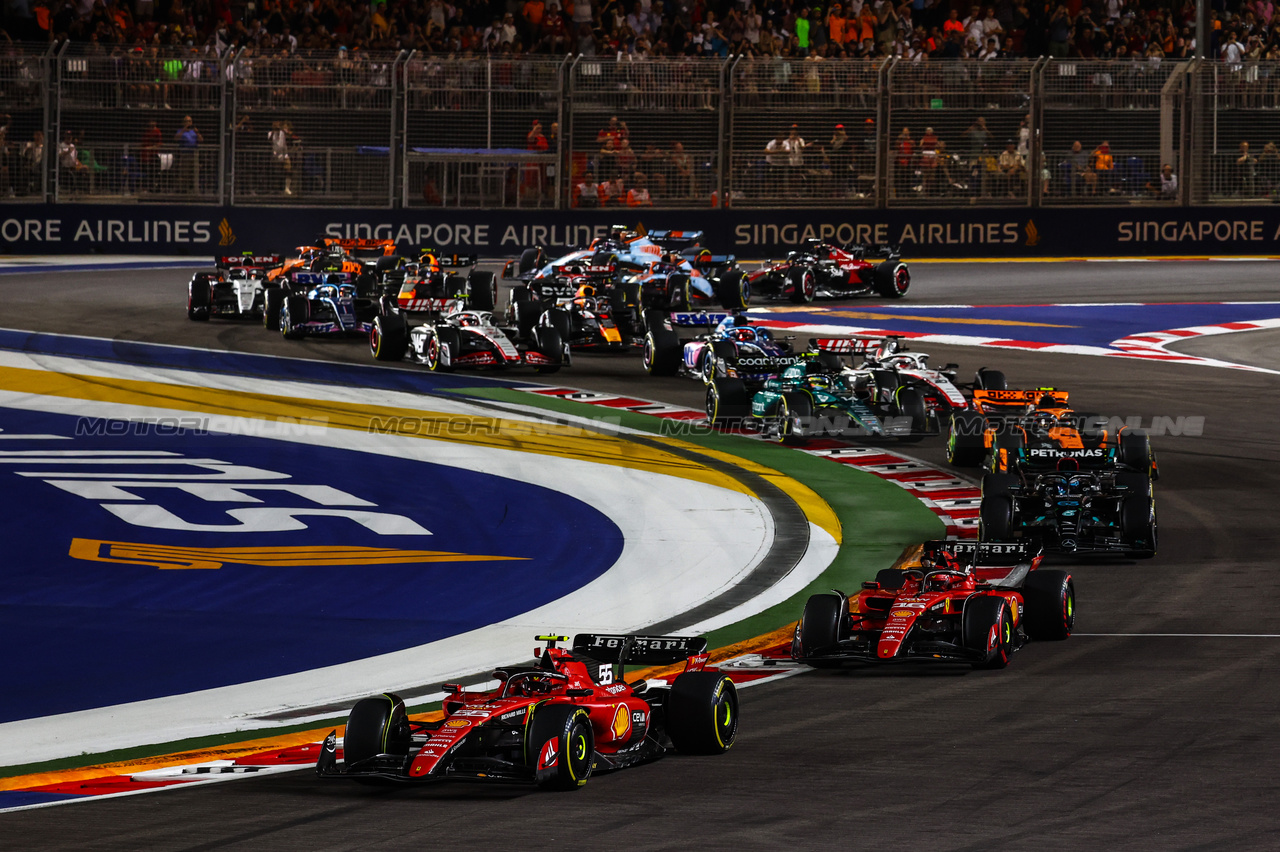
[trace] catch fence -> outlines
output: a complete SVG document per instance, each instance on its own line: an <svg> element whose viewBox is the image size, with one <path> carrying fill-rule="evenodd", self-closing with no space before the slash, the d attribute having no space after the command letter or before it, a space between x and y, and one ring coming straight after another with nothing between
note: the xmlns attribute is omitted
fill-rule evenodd
<svg viewBox="0 0 1280 852"><path fill-rule="evenodd" d="M725 59L645 57L441 56L411 52L260 53L249 47L220 57L203 48L64 45L6 44L0 51L0 199L63 201L438 208L869 208L873 207L1260 204L1280 198L1280 62L1172 61L1155 56L1118 59L876 60L736 56Z"/></svg>

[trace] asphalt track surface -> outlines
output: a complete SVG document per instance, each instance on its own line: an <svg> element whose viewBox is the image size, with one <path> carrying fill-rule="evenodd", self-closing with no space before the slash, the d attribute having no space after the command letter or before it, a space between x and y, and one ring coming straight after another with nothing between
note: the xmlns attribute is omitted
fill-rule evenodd
<svg viewBox="0 0 1280 852"><path fill-rule="evenodd" d="M741 692L743 724L736 747L720 758L675 757L592 781L571 795L465 783L393 791L318 781L305 772L162 793L19 812L0 817L0 847L79 849L421 849L434 847L680 849L1275 849L1280 830L1279 736L1280 588L1275 581L1275 498L1280 489L1274 428L1280 417L1275 375L1097 357L929 346L933 360L1002 367L1014 385L1053 385L1070 389L1078 407L1126 416L1205 416L1204 435L1158 437L1160 553L1155 560L1069 563L1078 593L1077 634L1066 642L1027 645L1003 672L909 669L809 673ZM171 271L0 277L7 327L368 363L367 349L351 341L286 342L252 325L190 324L182 313L186 273ZM1187 263L1145 264L959 264L918 266L911 301L928 304L1274 299L1274 263ZM687 379L647 380L635 359L582 357L556 379L575 386L608 389L700 408L702 388ZM1183 343L1178 349L1277 367L1273 332L1254 332ZM914 446L917 455L941 462L939 440Z"/></svg>

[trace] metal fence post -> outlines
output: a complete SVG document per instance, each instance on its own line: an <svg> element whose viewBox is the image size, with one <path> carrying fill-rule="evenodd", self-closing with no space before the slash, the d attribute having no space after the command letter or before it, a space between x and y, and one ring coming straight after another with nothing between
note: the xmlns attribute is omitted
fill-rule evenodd
<svg viewBox="0 0 1280 852"><path fill-rule="evenodd" d="M1039 57L1030 74L1030 112L1028 151L1025 167L1027 176L1028 204L1032 207L1039 207L1042 201L1044 185L1043 174L1047 166L1043 146L1044 98L1044 73L1049 61L1046 57Z"/></svg>
<svg viewBox="0 0 1280 852"><path fill-rule="evenodd" d="M891 118L890 104L893 84L893 72L898 60L891 56L883 62L877 72L877 102L876 106L877 124L875 131L876 145L875 172L875 207L882 209L888 207L891 147L892 143L890 126Z"/></svg>
<svg viewBox="0 0 1280 852"><path fill-rule="evenodd" d="M730 207L726 192L729 188L728 174L731 147L730 140L733 130L733 76L738 64L741 60L741 55L734 55L722 66L720 82L720 109L717 151L716 188L716 207Z"/></svg>

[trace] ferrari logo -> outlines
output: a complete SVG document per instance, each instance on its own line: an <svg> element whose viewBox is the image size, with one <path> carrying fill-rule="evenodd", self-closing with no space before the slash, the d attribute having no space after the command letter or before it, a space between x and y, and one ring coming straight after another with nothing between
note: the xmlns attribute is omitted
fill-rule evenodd
<svg viewBox="0 0 1280 852"><path fill-rule="evenodd" d="M161 569L217 569L228 563L272 567L310 567L336 565L374 565L408 563L454 562L521 560L525 557L478 555L451 552L351 546L270 547L180 547L139 543L119 542L74 538L70 546L69 556L82 560L152 566Z"/></svg>

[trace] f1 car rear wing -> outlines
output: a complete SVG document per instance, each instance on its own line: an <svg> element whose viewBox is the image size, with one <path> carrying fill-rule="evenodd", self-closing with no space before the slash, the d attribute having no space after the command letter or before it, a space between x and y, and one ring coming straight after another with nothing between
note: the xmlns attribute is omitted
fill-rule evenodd
<svg viewBox="0 0 1280 852"><path fill-rule="evenodd" d="M395 254L395 241L388 239L348 238L337 238L327 237L322 239L322 243L326 246L337 246L349 252L362 251L379 251L385 255Z"/></svg>
<svg viewBox="0 0 1280 852"><path fill-rule="evenodd" d="M975 402L991 404L997 406L1014 406L1039 405L1047 397L1053 401L1054 405L1041 407L1068 408L1069 392L1050 388L1037 388L1021 390L994 390L974 389L973 396Z"/></svg>
<svg viewBox="0 0 1280 852"><path fill-rule="evenodd" d="M727 312L707 312L703 311L693 312L677 312L670 313L670 321L673 326L686 327L705 327L712 329L719 325L723 320L734 315Z"/></svg>
<svg viewBox="0 0 1280 852"><path fill-rule="evenodd" d="M241 267L247 266L252 267L272 267L282 263L284 258L280 255L255 255L246 253L246 254L226 256L215 256L214 263L218 268Z"/></svg>
<svg viewBox="0 0 1280 852"><path fill-rule="evenodd" d="M860 259L871 257L882 257L886 259L898 259L901 255L901 246L897 244L883 244L875 243L871 244L855 243L850 243L843 246L844 250L850 252Z"/></svg>
<svg viewBox="0 0 1280 852"><path fill-rule="evenodd" d="M648 636L632 635L576 634L573 639L572 650L604 663L653 666L676 664L684 660L687 671L701 670L709 657L706 637Z"/></svg>
<svg viewBox="0 0 1280 852"><path fill-rule="evenodd" d="M943 553L948 553L962 563L977 566L1010 566L1021 563L1028 563L1041 553L1041 548L1029 541L1003 542L964 540L934 540L925 542L922 547L922 557L931 557L936 559Z"/></svg>
<svg viewBox="0 0 1280 852"><path fill-rule="evenodd" d="M475 266L478 262L478 254L462 255L456 253L444 254L432 248L423 248L419 250L419 257L428 255L434 258L441 267L450 268L457 268Z"/></svg>
<svg viewBox="0 0 1280 852"><path fill-rule="evenodd" d="M648 232L647 236L653 243L671 251L681 251L701 245L701 242L705 235L704 231L696 230L654 230Z"/></svg>
<svg viewBox="0 0 1280 852"><path fill-rule="evenodd" d="M810 338L809 345L812 350L820 352L828 352L839 355L850 355L854 356L865 355L874 350L879 341L874 339L858 338Z"/></svg>

